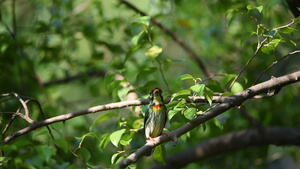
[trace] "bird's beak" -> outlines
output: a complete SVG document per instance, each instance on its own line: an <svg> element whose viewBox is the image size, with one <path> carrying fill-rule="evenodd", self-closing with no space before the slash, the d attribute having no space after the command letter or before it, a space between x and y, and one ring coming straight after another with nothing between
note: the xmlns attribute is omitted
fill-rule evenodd
<svg viewBox="0 0 300 169"><path fill-rule="evenodd" d="M159 96L160 95L160 91L158 90L156 90L153 92L154 96Z"/></svg>

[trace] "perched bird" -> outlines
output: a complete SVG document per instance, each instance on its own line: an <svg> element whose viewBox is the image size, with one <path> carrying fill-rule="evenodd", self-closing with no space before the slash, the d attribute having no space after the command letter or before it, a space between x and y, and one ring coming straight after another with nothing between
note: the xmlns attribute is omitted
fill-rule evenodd
<svg viewBox="0 0 300 169"><path fill-rule="evenodd" d="M160 88L156 87L157 88L153 88L150 92L150 102L148 106L148 108L145 114L144 121L144 129L146 138L153 142L153 138L157 137L161 135L166 123L167 119L167 109L163 102L162 91ZM152 151L145 153L146 156L150 156L152 152Z"/></svg>

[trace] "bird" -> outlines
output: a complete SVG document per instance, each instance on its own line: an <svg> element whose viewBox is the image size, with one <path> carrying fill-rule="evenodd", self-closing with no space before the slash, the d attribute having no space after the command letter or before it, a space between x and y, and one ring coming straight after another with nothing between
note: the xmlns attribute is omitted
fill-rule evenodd
<svg viewBox="0 0 300 169"><path fill-rule="evenodd" d="M150 101L144 117L144 130L146 139L148 139L153 142L154 142L154 138L167 133L162 133L163 130L165 126L167 119L167 108L164 103L163 101L162 92L161 88L156 87L156 88L151 89L150 94ZM151 155L153 150L146 153L145 156L149 156Z"/></svg>

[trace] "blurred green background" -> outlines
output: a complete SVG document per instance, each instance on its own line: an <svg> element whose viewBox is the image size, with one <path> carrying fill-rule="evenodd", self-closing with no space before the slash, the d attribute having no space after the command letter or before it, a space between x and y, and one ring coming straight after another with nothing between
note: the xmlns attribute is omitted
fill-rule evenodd
<svg viewBox="0 0 300 169"><path fill-rule="evenodd" d="M42 106L46 118L68 113L94 106L125 100L128 92L136 93L137 98L147 98L150 89L157 86L163 89L165 97L194 85L193 80L179 81L180 75L189 74L196 78L202 78L201 82L215 92L228 92L230 83L234 77L254 54L258 38L261 42L272 29L290 23L295 17L291 12L286 1L280 0L258 1L250 0L201 1L191 0L158 0L128 1L138 9L153 17L170 30L195 52L210 72L215 75L213 80L208 78L182 47L177 44L171 37L154 24L142 24L146 19L132 9L116 0L107 1L103 0L64 0L60 1L38 0L27 1L1 0L0 5L0 94L12 92L37 99ZM130 109L113 110L77 117L62 123L55 123L50 127L56 140L52 140L46 128L41 128L18 138L9 144L1 145L2 154L1 161L3 167L12 168L109 168L134 150L142 146L145 141L142 132L144 105L141 112ZM270 168L274 165L279 168L282 160L289 159L291 163L300 166L300 147L277 147L271 146L255 147L207 159L187 166L186 168ZM299 93L300 89L299 84L293 84L281 90L279 94L269 99L247 101L244 105L249 114L266 126L282 126L299 127L300 117ZM253 84L262 71L266 70L272 63L293 51L299 49L299 25L294 24L271 35L270 40L280 39L274 48L261 49L237 81L245 89ZM167 156L180 152L192 146L219 135L252 127L251 123L235 109L231 109L216 120L211 120L205 123L205 130L201 126L182 136L174 149L170 143L166 144ZM257 83L267 80L272 76L280 76L298 70L300 61L299 53L286 58L264 73ZM0 112L15 112L21 104L17 99L1 97ZM182 113L178 114L168 122L167 130L171 131L185 124L188 120ZM6 133L1 138L29 125L22 118L16 118ZM38 121L43 119L36 104L30 102L28 106L31 119ZM142 157L132 168L149 168L156 162L151 158ZM157 46L163 50L158 56L152 58L144 54L153 46ZM9 122L13 114L1 113L1 132ZM121 142L115 146L111 134L117 131L122 137ZM246 9L249 4L255 7L263 6L263 11ZM238 9L238 13L232 12L226 16L226 12L231 9ZM203 111L210 106L205 105L196 110Z"/></svg>

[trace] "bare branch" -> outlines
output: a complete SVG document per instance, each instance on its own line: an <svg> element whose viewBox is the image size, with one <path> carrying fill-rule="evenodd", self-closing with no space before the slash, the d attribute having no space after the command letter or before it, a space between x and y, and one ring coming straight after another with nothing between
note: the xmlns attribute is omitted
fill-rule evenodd
<svg viewBox="0 0 300 169"><path fill-rule="evenodd" d="M289 24L285 25L275 28L273 29L280 29L288 27L295 23L295 22L294 18Z"/></svg>
<svg viewBox="0 0 300 169"><path fill-rule="evenodd" d="M129 165L137 160L153 147L166 142L172 140L176 141L178 137L179 137L189 131L208 120L228 110L233 107L241 105L245 101L257 95L273 90L279 89L286 85L300 81L300 71L299 71L276 78L272 78L269 80L251 87L239 93L229 97L225 97L215 96L213 101L217 102L222 101L221 103L217 105L212 109L196 117L192 120L186 124L179 128L171 132L170 132L168 136L164 135L154 139L154 143L149 142L135 152L130 155L118 164L121 168ZM134 100L115 103L105 104L107 105L101 105L58 116L47 119L41 121L35 122L31 125L13 133L5 138L3 140L0 145L5 144L20 136L32 131L38 128L57 122L65 121L72 118L79 116L97 112L102 111L114 109L118 109L130 106L135 106L144 105L149 103L149 99L144 99L140 100ZM208 102L201 97L193 100L200 101Z"/></svg>
<svg viewBox="0 0 300 169"><path fill-rule="evenodd" d="M236 132L234 132L208 140L177 154L167 157L165 166L158 163L151 168L160 169L173 168L171 169L182 168L189 164L203 159L222 154L240 150L253 146L261 146L270 144L279 145L300 145L299 138L300 140L300 128L280 127L265 127L267 128L253 129L248 129Z"/></svg>
<svg viewBox="0 0 300 169"><path fill-rule="evenodd" d="M28 122L28 123L32 124L34 122L33 120L29 118L29 111L27 105L28 101L24 101L17 93L11 92L13 93L4 94L0 96L5 96L14 95L17 99L18 97L19 102L23 105L22 106L21 108L20 106L16 113L16 115L20 116L22 118ZM25 115L21 114L20 111L23 106L25 113Z"/></svg>
<svg viewBox="0 0 300 169"><path fill-rule="evenodd" d="M0 144L5 144L18 137L38 128L54 123L68 120L75 117L84 115L94 113L101 111L103 111L115 109L126 108L130 106L137 106L149 104L149 100L147 99L142 99L140 100L131 100L103 105L101 105L85 109L70 113L54 117L37 122L33 122L33 124L16 132L13 133L5 138ZM190 97L190 100L187 100L187 102L202 103L208 103L208 101L203 97ZM216 103L220 103L224 101L227 97L214 96L213 98L213 102ZM6 96L11 95L14 93L10 93L8 94L4 94L0 95L0 97L2 96ZM166 100L165 98L165 103L169 103L171 98L167 98ZM44 118L43 112L39 103L38 102L39 108ZM53 137L51 133L51 130L47 127L51 136ZM34 101L36 99L34 99L30 101Z"/></svg>
<svg viewBox="0 0 300 169"><path fill-rule="evenodd" d="M222 103L217 105L212 109L198 116L186 124L179 128L169 133L168 136L164 135L158 137L154 139L154 143L150 142L147 143L142 147L135 152L131 154L126 158L120 162L118 164L120 168L124 168L138 160L142 156L148 151L149 151L154 147L163 143L173 140L175 140L182 135L210 119L217 116L233 107L241 105L242 103L258 94L264 93L270 90L274 90L280 88L289 84L294 83L300 81L300 71L298 71L293 73L289 74L276 78L272 78L269 80L251 87L239 93L229 97Z"/></svg>

